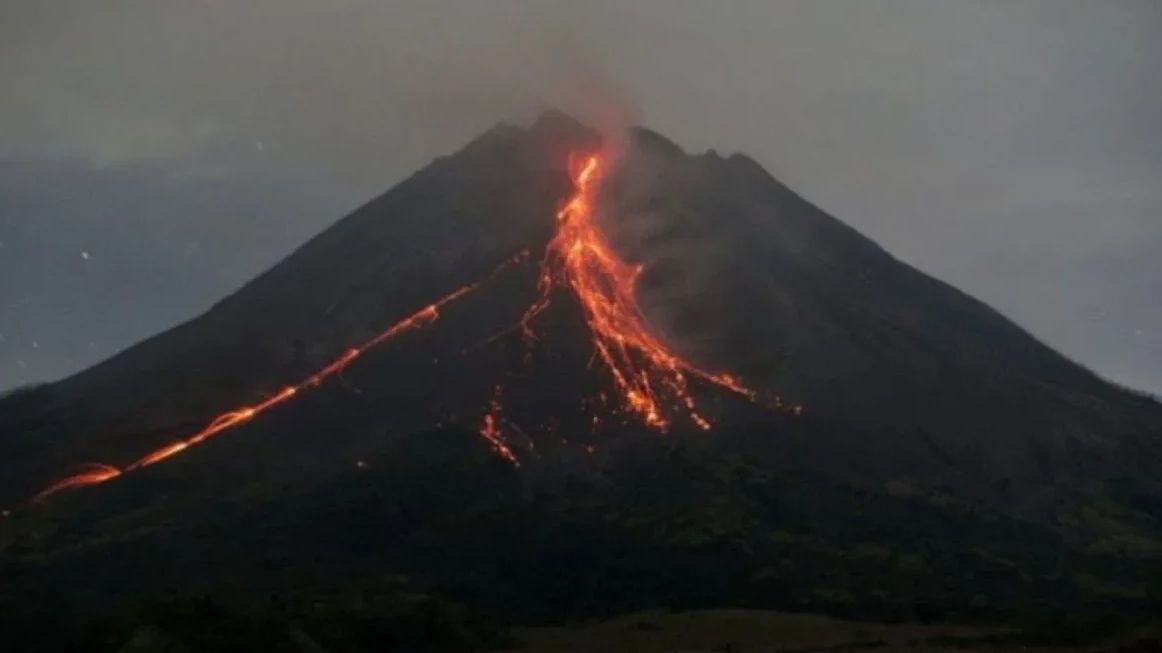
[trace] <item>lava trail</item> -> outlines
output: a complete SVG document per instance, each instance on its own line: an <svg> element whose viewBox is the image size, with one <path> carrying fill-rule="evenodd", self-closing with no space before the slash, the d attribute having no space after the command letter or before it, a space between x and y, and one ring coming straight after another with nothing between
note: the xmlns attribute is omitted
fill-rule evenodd
<svg viewBox="0 0 1162 653"><path fill-rule="evenodd" d="M556 215L556 230L541 259L537 284L538 295L522 314L517 325L529 346L525 358L539 340L535 324L539 315L548 309L557 291L571 292L578 300L597 359L607 372L623 408L651 427L665 432L679 416L703 431L713 426L700 411L689 386L692 377L756 401L757 394L732 375L707 371L680 357L652 332L636 300L636 285L644 266L623 261L607 241L595 218L597 195L606 164L598 154L571 159L570 171L575 190ZM439 320L441 309L474 291L509 266L527 259L525 251L504 262L487 279L458 289L406 317L359 346L351 348L297 384L287 386L259 403L239 407L217 416L198 432L153 450L121 469L105 464L91 464L82 472L56 482L32 497L38 502L67 489L104 483L128 473L160 463L203 442L246 423L265 412L291 400L337 376L370 349L410 331L423 328ZM497 455L517 466L519 460L504 438L500 386L496 386L478 432ZM601 422L597 414L593 415L594 426ZM773 407L784 407L777 398Z"/></svg>
<svg viewBox="0 0 1162 653"><path fill-rule="evenodd" d="M352 347L332 361L295 385L286 386L270 397L253 405L242 406L220 414L199 431L151 451L122 469L103 463L91 464L83 471L56 482L34 495L30 501L39 502L67 489L101 484L133 471L157 464L203 442L246 423L268 410L290 401L305 391L318 387L331 378L338 375L370 349L387 342L405 333L427 327L438 320L442 309L476 290L506 268L527 258L527 252L521 252L500 265L484 280L461 287L402 319L358 347ZM497 448L498 453L508 449Z"/></svg>
<svg viewBox="0 0 1162 653"><path fill-rule="evenodd" d="M502 386L497 385L494 389L492 398L478 430L479 435L487 441L495 454L514 465L519 467L520 463L516 456L503 437L501 429L501 413L502 409L500 398L503 392Z"/></svg>
<svg viewBox="0 0 1162 653"><path fill-rule="evenodd" d="M689 388L689 377L696 377L754 401L757 394L732 375L705 371L677 355L652 332L636 300L636 284L644 266L623 261L611 247L597 223L595 212L598 188L606 165L599 155L589 155L571 163L575 193L557 214L557 231L546 249L539 276L539 296L525 312L519 324L530 343L537 340L533 321L550 306L553 291L560 288L571 289L579 301L598 358L610 375L624 407L641 418L647 425L663 431L670 426L675 415L682 414L696 427L708 431L712 425L700 412Z"/></svg>
<svg viewBox="0 0 1162 653"><path fill-rule="evenodd" d="M110 465L99 463L92 463L87 466L87 470L71 476L55 483L36 494L31 500L36 501L41 501L56 493L70 488L98 484L120 476L122 471Z"/></svg>

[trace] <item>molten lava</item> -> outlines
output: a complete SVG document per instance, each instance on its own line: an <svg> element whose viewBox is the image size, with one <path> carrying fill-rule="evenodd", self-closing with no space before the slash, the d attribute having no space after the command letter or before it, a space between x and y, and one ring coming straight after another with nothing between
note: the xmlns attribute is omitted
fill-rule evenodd
<svg viewBox="0 0 1162 653"><path fill-rule="evenodd" d="M610 375L625 408L640 417L647 425L663 431L669 427L675 414L680 413L699 429L710 430L711 424L699 411L689 388L689 377L693 376L753 400L757 395L733 376L708 372L679 357L652 332L636 300L636 284L644 266L623 261L612 249L597 223L595 212L596 196L605 164L598 155L589 155L573 166L574 194L557 215L557 232L547 247L539 279L540 296L527 310L521 320L522 330L530 341L537 340L532 323L538 315L548 308L554 288L570 288L576 296L582 308L596 354Z"/></svg>
<svg viewBox="0 0 1162 653"><path fill-rule="evenodd" d="M42 490L32 497L31 501L39 502L67 489L100 484L121 476L125 473L152 466L220 434L250 421L259 415L298 396L301 392L318 387L329 379L338 375L366 351L393 339L401 334L426 327L438 319L442 308L478 289L485 282L478 282L461 287L397 322L359 347L350 348L333 361L297 384L285 387L274 395L254 405L244 406L223 413L211 420L204 428L185 438L170 443L150 452L121 469L108 464L98 463L90 465L83 471L59 481ZM487 278L490 279L504 269L527 258L527 252L522 252L502 264Z"/></svg>
<svg viewBox="0 0 1162 653"><path fill-rule="evenodd" d="M550 305L556 291L570 292L577 297L597 359L608 373L623 409L654 428L665 432L679 415L699 429L710 430L711 422L700 412L689 386L693 377L755 401L758 395L732 375L705 371L672 351L652 332L636 300L636 284L644 267L621 260L606 240L595 218L597 194L606 163L597 155L587 155L572 164L573 194L557 214L557 231L546 247L539 271L537 297L521 316L519 327L531 349L539 341L534 322ZM128 473L160 463L222 433L249 422L261 414L291 400L337 376L370 349L410 331L427 327L438 320L442 308L470 293L510 265L527 259L525 251L502 264L487 279L458 289L406 317L358 347L351 348L297 384L287 386L265 400L222 413L197 432L155 449L121 469L107 464L91 464L81 472L52 484L32 498L35 503L67 489L104 483ZM498 456L518 466L519 462L502 433L501 387L497 385L478 432ZM596 412L591 418L595 429L602 421ZM606 395L600 394L600 406L607 407ZM802 408L793 405L792 410L797 415ZM514 424L508 425L528 439Z"/></svg>
<svg viewBox="0 0 1162 653"><path fill-rule="evenodd" d="M106 464L96 463L90 463L85 471L79 473L61 480L46 488L33 497L32 501L41 501L56 493L69 488L93 485L105 482L122 474L121 470Z"/></svg>

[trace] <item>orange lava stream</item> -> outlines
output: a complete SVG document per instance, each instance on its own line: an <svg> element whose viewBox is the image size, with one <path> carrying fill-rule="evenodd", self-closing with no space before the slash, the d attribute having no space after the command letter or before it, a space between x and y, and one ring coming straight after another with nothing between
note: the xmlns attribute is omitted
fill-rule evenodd
<svg viewBox="0 0 1162 653"><path fill-rule="evenodd" d="M709 431L711 424L700 412L688 386L688 378L693 376L753 400L757 394L733 376L702 370L670 350L651 330L635 299L636 284L644 266L625 262L612 250L594 216L597 190L604 170L604 163L599 155L588 155L573 170L574 194L557 215L558 228L545 253L539 281L540 296L522 316L521 325L526 337L535 341L533 320L549 306L551 292L558 287L570 287L579 299L597 356L611 375L625 408L637 415L648 425L663 431L670 426L673 414L681 413L698 428Z"/></svg>
<svg viewBox="0 0 1162 653"><path fill-rule="evenodd" d="M537 340L533 321L549 307L553 290L571 290L578 298L596 355L610 375L623 407L651 427L665 432L678 414L698 428L708 431L713 425L701 414L689 388L689 378L697 378L757 402L757 394L732 375L706 371L679 357L652 332L635 298L636 284L644 266L623 261L612 249L598 225L594 214L597 192L605 165L599 155L588 155L572 168L574 193L557 214L557 231L545 249L538 280L538 297L521 316L519 326L529 344ZM474 291L510 265L526 260L528 253L523 252L502 263L488 278L458 289L406 317L358 347L351 348L297 384L287 386L265 400L222 413L196 433L157 448L121 469L105 464L92 464L83 471L54 483L32 497L36 503L68 489L101 484L130 472L158 464L203 442L242 425L338 375L370 349L410 331L421 329L437 321L442 308ZM478 432L498 456L516 465L520 463L502 434L501 387L497 386ZM791 407L797 415L802 407Z"/></svg>
<svg viewBox="0 0 1162 653"><path fill-rule="evenodd" d="M484 280L461 287L397 322L359 347L350 348L334 360L297 384L285 387L272 396L256 404L240 407L218 415L199 431L185 438L157 448L121 469L107 464L93 464L86 470L58 481L34 495L30 501L40 502L64 490L104 483L129 472L155 465L218 435L248 422L261 414L294 398L304 391L318 387L331 378L339 374L368 350L391 340L404 333L424 328L438 320L441 309L476 290L502 270L527 258L527 252L523 252L506 261ZM498 439L492 444L499 453L515 462L515 457Z"/></svg>
<svg viewBox="0 0 1162 653"><path fill-rule="evenodd" d="M87 470L59 481L39 492L31 500L36 501L41 501L58 492L71 488L99 484L122 475L121 470L109 465L98 463L92 463Z"/></svg>

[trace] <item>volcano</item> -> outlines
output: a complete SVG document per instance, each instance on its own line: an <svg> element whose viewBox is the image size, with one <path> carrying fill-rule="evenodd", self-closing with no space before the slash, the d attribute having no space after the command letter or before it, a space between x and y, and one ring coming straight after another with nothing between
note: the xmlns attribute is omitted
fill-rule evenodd
<svg viewBox="0 0 1162 653"><path fill-rule="evenodd" d="M688 154L662 136L638 127L618 148L563 113L547 113L527 128L501 124L355 211L205 313L67 380L10 394L0 402L0 500L12 507L2 525L7 598L74 601L137 596L168 590L308 587L405 575L451 596L523 619L556 619L644 607L753 605L900 618L925 607L956 614L1021 607L1066 610L1116 599L1122 607L1147 610L1154 599L1148 573L1162 558L1162 405L1113 385L1048 348L993 309L910 267L791 191L745 155Z"/></svg>

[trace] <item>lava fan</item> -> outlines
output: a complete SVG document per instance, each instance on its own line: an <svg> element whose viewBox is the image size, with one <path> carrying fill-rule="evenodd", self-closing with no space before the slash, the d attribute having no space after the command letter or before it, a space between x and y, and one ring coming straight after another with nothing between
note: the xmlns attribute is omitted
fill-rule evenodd
<svg viewBox="0 0 1162 653"><path fill-rule="evenodd" d="M606 164L598 155L589 155L574 165L575 192L558 214L557 230L546 250L539 277L540 297L521 318L522 331L531 343L537 341L533 321L548 307L554 288L563 287L572 290L581 305L596 354L612 378L624 408L637 415L649 426L665 431L672 419L666 406L681 412L700 429L708 430L712 425L699 411L688 387L688 377L692 375L752 399L756 394L730 375L706 372L675 354L650 329L635 298L636 284L643 266L623 261L610 247L595 219L595 197Z"/></svg>

